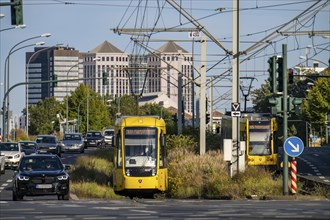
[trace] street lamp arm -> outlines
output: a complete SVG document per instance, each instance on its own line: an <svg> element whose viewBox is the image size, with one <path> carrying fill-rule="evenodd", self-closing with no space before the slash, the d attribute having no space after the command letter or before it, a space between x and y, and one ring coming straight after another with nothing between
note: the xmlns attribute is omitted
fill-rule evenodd
<svg viewBox="0 0 330 220"><path fill-rule="evenodd" d="M44 34L33 37L31 37L19 42L12 47L9 53L13 50L15 49L15 47L27 41L38 38L43 37L48 37L52 35L50 33L46 33Z"/></svg>
<svg viewBox="0 0 330 220"><path fill-rule="evenodd" d="M17 83L10 87L5 93L3 99L3 108L2 112L3 124L3 136L5 142L7 139L5 121L6 106L5 103L8 96L11 91L15 88L22 85L39 84L51 83L58 82L78 81L82 80L93 79L102 79L102 77L93 77L91 78L86 78L72 79L54 80L41 81L27 82L23 82Z"/></svg>

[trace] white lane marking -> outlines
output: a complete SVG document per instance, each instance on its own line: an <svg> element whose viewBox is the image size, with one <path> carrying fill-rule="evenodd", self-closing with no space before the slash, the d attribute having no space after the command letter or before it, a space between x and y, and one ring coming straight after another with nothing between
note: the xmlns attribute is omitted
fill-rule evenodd
<svg viewBox="0 0 330 220"><path fill-rule="evenodd" d="M6 182L10 183L14 180L11 179L8 179Z"/></svg>
<svg viewBox="0 0 330 220"><path fill-rule="evenodd" d="M330 182L330 180L324 180L324 182Z"/></svg>
<svg viewBox="0 0 330 220"><path fill-rule="evenodd" d="M318 154L314 154L314 156L318 157L319 155Z"/></svg>
<svg viewBox="0 0 330 220"><path fill-rule="evenodd" d="M316 173L317 176L321 176L323 174L319 173Z"/></svg>
<svg viewBox="0 0 330 220"><path fill-rule="evenodd" d="M325 179L325 177L323 176L319 176L320 179Z"/></svg>

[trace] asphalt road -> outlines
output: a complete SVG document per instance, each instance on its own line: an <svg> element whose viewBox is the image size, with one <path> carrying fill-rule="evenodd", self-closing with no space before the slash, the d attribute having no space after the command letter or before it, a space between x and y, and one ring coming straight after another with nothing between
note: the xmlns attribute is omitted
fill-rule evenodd
<svg viewBox="0 0 330 220"><path fill-rule="evenodd" d="M13 219L62 219L91 219L95 220L100 219L205 219L303 219L329 219L330 215L330 201L286 201L232 200L151 200L131 200L127 199L121 200L110 200L106 201L102 200L61 201L55 200L47 200L43 199L36 201L22 201L18 202L8 201L0 201L0 217L2 220Z"/></svg>
<svg viewBox="0 0 330 220"><path fill-rule="evenodd" d="M11 192L11 179L14 172L10 170L6 170L6 174L0 177L0 220L15 219L59 219L63 220L70 219L140 219L330 219L330 200L310 201L300 201L292 200L292 196L285 197L281 200L182 200L171 199L155 200L142 199L134 200L127 199L117 200L78 200L72 199L68 201L58 200L56 196L29 197L24 197L24 201L12 201ZM326 181L329 177L329 169L326 168L329 164L329 148L315 148L311 149L306 149L298 159L298 167L301 173L310 174L314 177L323 180L322 175ZM63 154L62 159L65 164L72 164L78 154ZM87 154L95 149L86 149ZM315 166L317 170L312 168L308 161Z"/></svg>
<svg viewBox="0 0 330 220"><path fill-rule="evenodd" d="M300 156L296 158L297 162L297 172L299 175L315 181L321 182L330 185L330 147L308 147L310 148L305 148L303 152Z"/></svg>

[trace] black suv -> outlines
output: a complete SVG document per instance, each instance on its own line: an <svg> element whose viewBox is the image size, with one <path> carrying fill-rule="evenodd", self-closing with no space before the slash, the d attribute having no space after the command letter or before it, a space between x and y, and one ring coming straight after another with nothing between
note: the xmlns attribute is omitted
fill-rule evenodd
<svg viewBox="0 0 330 220"><path fill-rule="evenodd" d="M22 200L24 196L56 195L57 195L59 200L69 200L69 176L66 170L70 167L65 167L62 163L60 158L56 155L46 154L35 154L33 155L27 155L23 156L15 173L13 182L13 186L12 197L14 201Z"/></svg>
<svg viewBox="0 0 330 220"><path fill-rule="evenodd" d="M88 131L85 136L84 142L85 146L85 148L93 146L96 147L103 147L104 145L104 136L103 136L101 131Z"/></svg>

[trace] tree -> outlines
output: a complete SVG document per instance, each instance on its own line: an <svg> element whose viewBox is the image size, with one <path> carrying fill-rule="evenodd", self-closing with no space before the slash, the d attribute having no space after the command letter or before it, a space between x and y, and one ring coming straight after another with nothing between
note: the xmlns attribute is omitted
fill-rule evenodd
<svg viewBox="0 0 330 220"><path fill-rule="evenodd" d="M68 110L69 119L78 119L78 110L79 112L79 132L84 133L87 131L87 98L89 103L88 108L89 115L88 116L88 123L89 121L88 130L101 130L111 125L109 116L109 112L107 104L103 98L99 94L88 88L84 84L80 84L75 91L71 92L71 96L69 96L68 102L69 112ZM64 108L62 111L64 115Z"/></svg>
<svg viewBox="0 0 330 220"><path fill-rule="evenodd" d="M325 126L325 117L328 112L329 115L330 111L330 78L320 78L322 77L318 78L314 81L314 85L309 91L306 98L303 102L302 104L302 108L304 117L306 117L308 121L313 123L313 127L315 127L317 131L321 129L319 128ZM330 70L329 69L323 72L325 76L330 76Z"/></svg>
<svg viewBox="0 0 330 220"><path fill-rule="evenodd" d="M265 84L262 84L260 89L256 89L252 91L251 92L253 107L255 112L263 113L267 113L270 112L269 98L271 94L269 88L269 80L268 82L266 79Z"/></svg>
<svg viewBox="0 0 330 220"><path fill-rule="evenodd" d="M58 101L53 97L49 98L47 98L43 101L39 101L36 106L29 106L30 120L29 133L33 135L44 134L50 134L54 132L55 131L59 131L59 124L58 120L57 115L61 108L61 103Z"/></svg>

